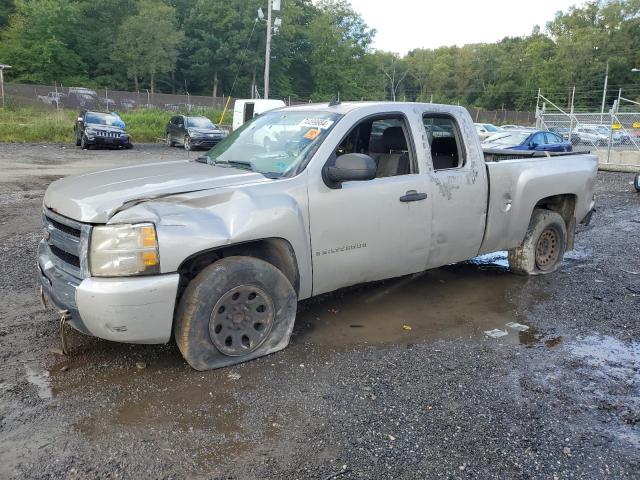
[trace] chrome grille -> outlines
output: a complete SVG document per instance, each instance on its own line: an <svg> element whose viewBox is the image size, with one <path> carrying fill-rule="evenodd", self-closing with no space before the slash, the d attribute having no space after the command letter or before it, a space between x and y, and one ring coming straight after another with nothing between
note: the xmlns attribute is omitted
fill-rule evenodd
<svg viewBox="0 0 640 480"><path fill-rule="evenodd" d="M51 260L57 268L77 278L86 278L88 270L86 264L88 239L91 227L90 225L84 224L59 215L49 210L45 209L43 216L44 236L51 255Z"/></svg>

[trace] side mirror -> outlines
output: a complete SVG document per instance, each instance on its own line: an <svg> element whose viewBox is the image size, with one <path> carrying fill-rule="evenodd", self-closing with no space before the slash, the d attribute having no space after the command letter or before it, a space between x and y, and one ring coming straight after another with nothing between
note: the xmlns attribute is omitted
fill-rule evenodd
<svg viewBox="0 0 640 480"><path fill-rule="evenodd" d="M535 142L531 142L530 144L530 148L533 149L537 148L538 146L539 145Z"/></svg>
<svg viewBox="0 0 640 480"><path fill-rule="evenodd" d="M337 157L334 165L326 165L323 170L323 176L327 185L331 188L341 188L342 182L349 181L362 181L375 179L377 167L375 160L371 157L365 154L355 153L349 153Z"/></svg>

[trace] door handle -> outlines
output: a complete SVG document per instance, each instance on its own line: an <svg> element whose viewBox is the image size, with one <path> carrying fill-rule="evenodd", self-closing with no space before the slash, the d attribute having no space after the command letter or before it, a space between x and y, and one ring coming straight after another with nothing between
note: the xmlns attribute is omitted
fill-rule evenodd
<svg viewBox="0 0 640 480"><path fill-rule="evenodd" d="M427 198L427 193L418 193L417 191L413 190L408 190L404 196L400 197L400 201L403 202L408 202L419 201L423 200Z"/></svg>

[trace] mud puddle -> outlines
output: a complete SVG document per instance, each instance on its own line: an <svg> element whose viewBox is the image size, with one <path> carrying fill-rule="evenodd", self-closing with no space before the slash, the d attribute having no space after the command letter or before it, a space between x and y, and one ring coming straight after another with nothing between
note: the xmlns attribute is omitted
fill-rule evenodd
<svg viewBox="0 0 640 480"><path fill-rule="evenodd" d="M516 305L512 298L527 282L527 278L511 275L507 270L506 251L473 259L468 262L448 266L412 276L347 289L313 299L301 305L293 342L311 343L321 348L338 349L361 345L383 345L435 340L440 339L483 338L488 330L505 329L505 324L516 320L527 323L521 311L526 305ZM526 332L508 331L508 335L498 339L503 343L518 343L531 344L539 341L542 335L533 328ZM534 292L527 296L528 304L546 299L545 292Z"/></svg>

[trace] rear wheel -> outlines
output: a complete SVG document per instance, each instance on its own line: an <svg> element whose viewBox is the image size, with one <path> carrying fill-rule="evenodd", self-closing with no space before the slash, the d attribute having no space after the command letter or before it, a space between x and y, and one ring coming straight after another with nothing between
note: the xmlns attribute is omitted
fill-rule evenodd
<svg viewBox="0 0 640 480"><path fill-rule="evenodd" d="M639 192L640 192L640 174L637 174L634 179L634 186L636 191Z"/></svg>
<svg viewBox="0 0 640 480"><path fill-rule="evenodd" d="M514 249L508 251L508 255L510 270L515 273L527 275L545 274L550 273L558 269L562 261L567 246L567 233L565 221L557 212L541 209L536 209L533 214L525 237L521 245Z"/></svg>
<svg viewBox="0 0 640 480"><path fill-rule="evenodd" d="M287 346L295 320L297 301L295 290L282 272L272 265L257 258L238 256L222 259L207 267L190 282L179 304L174 329L176 342L184 358L194 369L203 370L218 368L243 362L281 350Z"/></svg>

